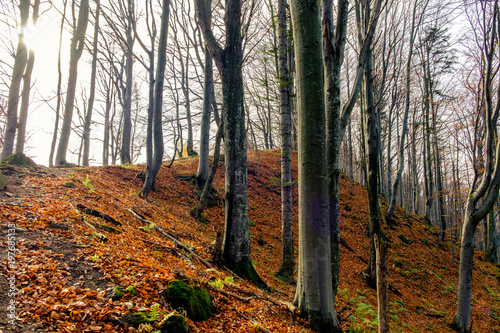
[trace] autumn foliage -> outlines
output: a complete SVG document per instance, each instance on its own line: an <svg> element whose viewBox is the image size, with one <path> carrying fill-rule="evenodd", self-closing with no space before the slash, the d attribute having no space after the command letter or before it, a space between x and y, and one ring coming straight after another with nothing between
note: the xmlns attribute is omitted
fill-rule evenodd
<svg viewBox="0 0 500 333"><path fill-rule="evenodd" d="M280 265L281 237L280 204L280 151L256 151L248 154L248 186L252 257L256 270L270 287L269 291L258 290L255 286L212 264L210 252L219 227L224 220L223 210L224 181L221 167L213 185L219 193L212 206L203 212L201 222L190 216L189 211L198 203L197 189L188 179L196 172L197 158L176 161L171 168L161 167L156 185L147 202L137 196L142 184L136 175L144 169L144 165L54 169L41 168L35 169L14 168L7 171L9 183L0 193L0 206L2 245L0 287L5 288L8 269L6 238L9 224L16 227L16 312L21 328L6 327L6 295L0 295L0 331L26 332L38 329L49 332L153 332L155 327L132 328L120 320L125 314L135 311L156 311L159 321L174 310L159 296L171 280L182 278L206 287L213 300L216 313L210 320L202 322L187 321L193 332L309 332L307 323L286 305L293 300L294 289L275 276ZM390 241L388 269L391 332L448 332L453 317L458 279L458 243L437 242L438 230L426 225L422 218L409 214L398 208L396 212L396 228L387 231ZM342 242L341 272L336 307L343 328L352 332L376 331L376 293L366 286L361 272L365 269L368 253L367 223L368 217L366 189L356 183L351 196L347 178L343 176L340 197L340 223ZM473 286L473 332L492 332L500 329L500 268L484 261L484 253L476 252ZM99 217L78 210L78 204L105 214L121 224L116 225ZM121 286L125 296L114 301L111 297L116 286ZM293 171L296 179L297 162L294 154ZM386 200L380 199L382 211L387 209ZM294 203L298 191L294 187Z"/></svg>

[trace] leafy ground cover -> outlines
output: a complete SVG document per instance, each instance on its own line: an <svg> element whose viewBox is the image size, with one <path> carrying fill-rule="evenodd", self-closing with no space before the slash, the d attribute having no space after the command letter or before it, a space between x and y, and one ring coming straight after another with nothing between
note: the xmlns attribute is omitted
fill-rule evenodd
<svg viewBox="0 0 500 333"><path fill-rule="evenodd" d="M145 166L118 166L58 169L17 167L3 170L9 179L7 187L0 192L1 242L0 257L0 332L154 332L163 318L174 311L161 295L173 279L187 279L207 289L213 300L215 315L207 321L199 322L187 321L193 332L310 332L307 323L295 312L291 312L285 303L293 301L294 286L287 285L274 275L279 268L281 247L280 196L280 151L249 152L248 169L249 210L253 260L257 271L270 287L270 291L262 291L226 270L214 266L210 261L210 250L224 219L223 199L224 187L223 173L221 168L213 184L219 195L213 200L216 205L206 210L201 221L192 219L188 211L197 204L197 190L189 180L196 171L198 159L184 159L160 170L155 192L145 201L137 197L142 182L136 176ZM426 225L423 219L398 208L396 229L386 231L391 241L389 253L389 267L391 332L448 332L454 314L458 276L459 244L450 242L437 243L437 230ZM362 275L368 255L367 220L368 202L365 188L356 183L350 195L348 178L343 176L340 202L342 249L340 280L336 306L343 328L348 332L375 332L377 328L376 311L376 293L367 287ZM500 267L486 262L484 253L476 252L473 286L473 306L472 315L474 332L493 332L500 329ZM17 327L8 326L9 283L10 271L15 271ZM120 320L129 312L146 311L157 321L135 329ZM15 236L15 270L10 269L8 236ZM112 297L118 287L122 292L122 297ZM296 180L297 162L294 154L293 167ZM382 210L387 208L385 200L381 199ZM294 202L297 202L297 189L294 187ZM90 210L102 213L93 215Z"/></svg>

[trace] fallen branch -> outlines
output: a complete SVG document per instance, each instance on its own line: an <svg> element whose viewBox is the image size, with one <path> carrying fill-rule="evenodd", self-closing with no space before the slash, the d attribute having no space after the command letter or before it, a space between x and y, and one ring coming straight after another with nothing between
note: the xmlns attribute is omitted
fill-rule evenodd
<svg viewBox="0 0 500 333"><path fill-rule="evenodd" d="M98 217L103 219L106 221L118 226L119 226L123 225L118 221L108 215L93 209L91 209L81 204L77 204L76 208L80 211L86 214Z"/></svg>
<svg viewBox="0 0 500 333"><path fill-rule="evenodd" d="M107 241L107 237L97 231L95 226L89 222L88 222L86 217L76 208L71 204L70 205L77 214L77 215L81 217L85 224L87 224L94 232L97 237L103 241Z"/></svg>
<svg viewBox="0 0 500 333"><path fill-rule="evenodd" d="M208 268L214 268L214 266L202 258L193 251L186 245L184 244L172 235L164 230L159 226L152 222L146 219L142 216L131 209L127 209L132 213L144 223L148 225L154 224L154 229L156 230L162 235L166 238L171 241L178 247L186 251L187 252L199 261Z"/></svg>

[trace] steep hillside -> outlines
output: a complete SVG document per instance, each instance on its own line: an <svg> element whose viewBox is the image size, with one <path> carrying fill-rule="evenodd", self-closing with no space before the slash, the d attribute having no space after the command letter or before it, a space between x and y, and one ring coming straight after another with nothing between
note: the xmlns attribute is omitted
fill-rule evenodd
<svg viewBox="0 0 500 333"><path fill-rule="evenodd" d="M280 191L278 184L280 176L279 151L249 152L248 173L249 214L252 243L252 257L258 272L271 288L272 292L261 291L226 270L215 267L210 262L210 249L223 220L222 195L224 191L223 173L220 168L214 186L219 192L218 205L205 210L203 223L192 218L188 212L197 203L197 191L188 179L196 172L197 159L177 160L171 168L162 167L155 189L147 202L137 197L142 182L136 176L145 166L72 168L62 169L34 168L3 168L9 180L6 188L0 191L0 205L2 248L0 252L0 332L135 332L139 331L119 322L123 315L132 311L146 310L155 313L158 322L172 310L160 295L171 280L181 278L206 287L212 297L216 312L210 320L202 322L187 321L193 332L310 332L306 323L279 301L293 301L294 287L285 284L273 275L279 269L281 248ZM421 218L397 209L397 226L394 230L385 230L391 241L389 253L389 272L391 312L391 331L396 332L448 332L454 313L458 275L458 244L436 242L437 230L426 225ZM368 222L366 189L356 183L351 196L348 180L343 176L341 194L341 236L343 241L339 290L336 306L344 329L350 332L376 331L376 294L364 283L361 272L365 268L368 255L367 221ZM484 261L484 254L477 251L473 281L473 332L493 332L500 329L500 268ZM14 275L17 296L14 310L7 307L12 299L8 294ZM15 312L21 326L15 329L7 325L9 311ZM125 292L123 299L111 300L114 286L122 286ZM15 258L9 252L8 236L16 239ZM292 165L296 180L297 164L296 155ZM293 201L297 203L297 191L295 187ZM155 331L151 328L143 326L142 331ZM385 201L381 200L382 209L387 209Z"/></svg>

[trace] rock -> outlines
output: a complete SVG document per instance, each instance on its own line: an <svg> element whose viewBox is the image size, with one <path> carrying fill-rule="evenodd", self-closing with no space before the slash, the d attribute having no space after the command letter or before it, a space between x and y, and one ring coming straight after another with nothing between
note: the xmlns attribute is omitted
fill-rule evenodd
<svg viewBox="0 0 500 333"><path fill-rule="evenodd" d="M137 328L142 324L151 324L157 320L157 315L156 313L144 312L131 312L129 313L128 313L123 316L123 320L128 323L135 328Z"/></svg>
<svg viewBox="0 0 500 333"><path fill-rule="evenodd" d="M5 188L9 181L7 177L0 173L0 190L3 190Z"/></svg>
<svg viewBox="0 0 500 333"><path fill-rule="evenodd" d="M184 317L178 314L175 313L171 313L165 317L164 323L161 326L161 332L164 333L187 333L191 331L188 325L187 325Z"/></svg>
<svg viewBox="0 0 500 333"><path fill-rule="evenodd" d="M38 165L33 161L33 160L22 153L16 153L11 155L2 161L2 164L7 165L13 165L27 167L34 167Z"/></svg>
<svg viewBox="0 0 500 333"><path fill-rule="evenodd" d="M209 319L214 313L214 309L211 298L207 291L198 286L192 286L184 282L178 280L174 280L169 283L165 293L166 300L171 303L172 307L175 309L182 307L187 313L187 317L194 321L204 321Z"/></svg>

